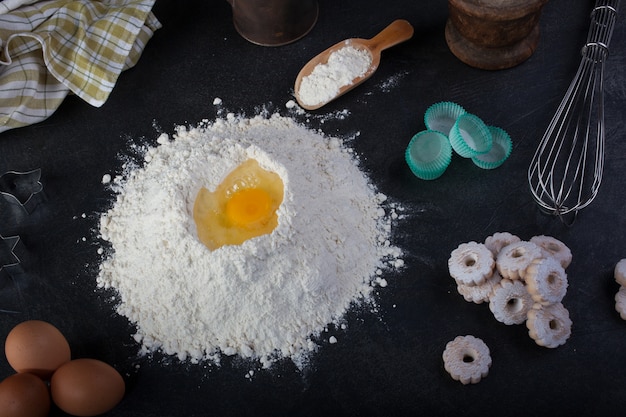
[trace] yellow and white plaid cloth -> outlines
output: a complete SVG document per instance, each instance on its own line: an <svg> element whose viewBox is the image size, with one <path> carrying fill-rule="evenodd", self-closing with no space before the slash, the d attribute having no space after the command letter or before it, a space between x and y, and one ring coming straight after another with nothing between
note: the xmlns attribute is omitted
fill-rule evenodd
<svg viewBox="0 0 626 417"><path fill-rule="evenodd" d="M154 32L162 26L151 11L155 0L2 0L0 4L0 132L42 121L51 115L70 92L96 107L103 106L122 71L132 67L136 64L145 46Z"/></svg>

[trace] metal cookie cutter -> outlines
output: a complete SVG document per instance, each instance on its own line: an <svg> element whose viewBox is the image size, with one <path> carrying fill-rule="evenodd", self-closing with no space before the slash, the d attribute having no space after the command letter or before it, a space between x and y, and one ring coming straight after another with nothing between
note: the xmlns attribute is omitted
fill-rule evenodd
<svg viewBox="0 0 626 417"><path fill-rule="evenodd" d="M40 181L41 177L41 169L36 169L31 171L25 172L8 171L0 176L0 194L9 202L19 206L28 214L32 213L39 203L45 200L45 195L43 192L43 186Z"/></svg>
<svg viewBox="0 0 626 417"><path fill-rule="evenodd" d="M21 255L24 251L24 249L19 236L4 237L0 234L0 291L4 288L6 282L13 282L19 294L19 288L14 280L16 276L24 272L21 263ZM0 309L0 312L7 313L18 313L17 311L11 310Z"/></svg>

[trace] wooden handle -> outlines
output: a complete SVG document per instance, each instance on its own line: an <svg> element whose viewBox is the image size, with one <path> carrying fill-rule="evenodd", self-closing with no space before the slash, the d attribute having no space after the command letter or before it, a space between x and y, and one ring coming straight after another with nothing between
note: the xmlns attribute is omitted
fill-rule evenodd
<svg viewBox="0 0 626 417"><path fill-rule="evenodd" d="M369 48L373 51L381 51L396 45L409 39L413 36L414 30L411 24L407 21L402 19L397 19L372 38L367 41Z"/></svg>

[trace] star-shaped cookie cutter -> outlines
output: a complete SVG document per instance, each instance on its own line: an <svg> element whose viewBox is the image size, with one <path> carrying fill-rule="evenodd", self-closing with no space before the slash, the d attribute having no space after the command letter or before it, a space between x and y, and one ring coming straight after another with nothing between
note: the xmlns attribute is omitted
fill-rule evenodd
<svg viewBox="0 0 626 417"><path fill-rule="evenodd" d="M4 237L0 234L0 285L6 279L13 282L15 284L14 278L19 274L23 273L23 269L21 263L21 257L17 254L23 252L23 246L19 236ZM17 311L0 309L0 312L9 313L18 313ZM17 288L17 289L19 293L19 288Z"/></svg>
<svg viewBox="0 0 626 417"><path fill-rule="evenodd" d="M0 176L0 194L9 202L19 206L28 214L32 213L37 206L46 198L43 192L43 186L40 181L41 177L41 168L26 172L8 171Z"/></svg>

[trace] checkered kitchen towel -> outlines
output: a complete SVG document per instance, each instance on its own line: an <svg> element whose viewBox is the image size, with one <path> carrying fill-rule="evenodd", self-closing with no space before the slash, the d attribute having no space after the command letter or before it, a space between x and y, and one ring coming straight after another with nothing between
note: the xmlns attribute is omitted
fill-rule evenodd
<svg viewBox="0 0 626 417"><path fill-rule="evenodd" d="M99 107L106 101L121 72L135 65L147 42L161 25L151 11L155 0L1 0L0 5L0 132L42 121L52 114L69 93L75 94L94 106Z"/></svg>

